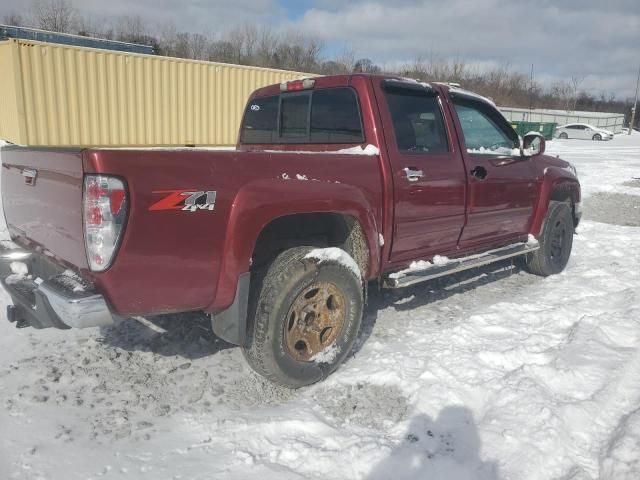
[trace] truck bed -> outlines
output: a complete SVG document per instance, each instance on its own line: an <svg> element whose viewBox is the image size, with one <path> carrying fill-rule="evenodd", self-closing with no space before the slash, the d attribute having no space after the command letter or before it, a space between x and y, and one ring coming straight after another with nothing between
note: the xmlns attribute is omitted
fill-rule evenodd
<svg viewBox="0 0 640 480"><path fill-rule="evenodd" d="M120 315L156 314L197 310L213 312L225 309L233 302L238 275L250 269L251 253L260 232L274 217L290 214L341 210L368 211L372 218L360 219L364 223L380 223L382 205L381 176L378 155L367 155L261 151L219 151L212 149L88 149L82 150L11 147L3 151L2 197L8 226L16 243L30 249L35 248L87 279L105 296L113 312ZM128 193L128 218L114 262L105 272L89 271L84 244L82 201L82 181L85 174L105 174L124 179ZM214 192L215 203L209 207L190 211L172 204L171 199L183 192ZM24 171L36 171L35 184L25 183Z"/></svg>

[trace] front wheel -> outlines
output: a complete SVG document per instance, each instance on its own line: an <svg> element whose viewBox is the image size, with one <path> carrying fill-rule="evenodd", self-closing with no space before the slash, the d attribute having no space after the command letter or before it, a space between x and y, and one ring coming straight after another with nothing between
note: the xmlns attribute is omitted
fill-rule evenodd
<svg viewBox="0 0 640 480"><path fill-rule="evenodd" d="M363 287L355 261L344 251L333 248L330 255L316 255L312 247L296 247L281 253L271 264L264 275L257 279L258 285L252 293L252 309L255 313L252 326L249 330L249 344L244 350L244 355L250 366L258 373L274 382L287 387L296 388L314 383L325 378L339 366L348 354L358 334L363 308Z"/></svg>
<svg viewBox="0 0 640 480"><path fill-rule="evenodd" d="M526 256L524 263L525 269L534 274L542 276L547 276L559 273L564 270L571 254L574 230L573 216L569 204L565 202L551 201L549 205L543 226L542 233L539 239L540 249Z"/></svg>
<svg viewBox="0 0 640 480"><path fill-rule="evenodd" d="M602 140L602 136L600 134L596 134L591 138L595 141L600 141Z"/></svg>

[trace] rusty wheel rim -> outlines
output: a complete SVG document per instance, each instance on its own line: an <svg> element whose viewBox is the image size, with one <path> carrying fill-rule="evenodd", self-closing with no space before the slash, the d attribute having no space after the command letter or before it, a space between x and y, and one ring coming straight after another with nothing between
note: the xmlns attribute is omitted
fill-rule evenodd
<svg viewBox="0 0 640 480"><path fill-rule="evenodd" d="M328 282L317 282L303 289L297 296L284 320L284 336L289 355L297 361L309 362L318 354L332 346L341 332L345 322L346 312L346 303L344 295L335 284Z"/></svg>

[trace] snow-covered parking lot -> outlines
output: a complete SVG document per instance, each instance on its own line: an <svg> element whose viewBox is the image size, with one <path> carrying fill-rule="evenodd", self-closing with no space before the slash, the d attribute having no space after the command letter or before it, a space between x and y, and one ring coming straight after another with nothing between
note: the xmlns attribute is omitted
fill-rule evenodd
<svg viewBox="0 0 640 480"><path fill-rule="evenodd" d="M616 137L612 142L553 141L547 149L576 164L585 194L585 218L575 239L573 256L565 273L543 280L504 263L401 291L372 293L356 353L326 382L298 391L279 389L255 376L246 365L239 350L213 338L207 320L194 315L154 320L153 329L131 320L109 329L77 331L16 329L6 321L0 322L0 479L250 479L391 479L520 479L640 479L640 179L640 134ZM2 312L9 297L0 292ZM3 224L0 239L9 238Z"/></svg>

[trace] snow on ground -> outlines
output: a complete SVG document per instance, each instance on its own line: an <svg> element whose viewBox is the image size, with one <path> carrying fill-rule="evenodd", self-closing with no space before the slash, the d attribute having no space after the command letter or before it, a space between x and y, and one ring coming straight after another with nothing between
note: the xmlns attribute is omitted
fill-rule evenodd
<svg viewBox="0 0 640 480"><path fill-rule="evenodd" d="M207 320L194 314L152 320L158 326L152 330L132 320L112 328L81 331L17 330L7 322L0 322L0 479L279 479L515 479L640 479L640 237L638 228L592 221L587 207L568 268L563 274L545 279L526 274L507 262L400 291L372 292L355 354L326 382L298 391L281 389L261 380L248 369L239 350L212 337ZM548 149L575 163L584 183L586 201L598 193L632 195L637 207L640 189L632 177L640 177L640 134L603 143L575 141L551 142ZM615 224L615 211L604 217ZM9 298L1 291L2 309ZM3 226L0 240L8 237Z"/></svg>

